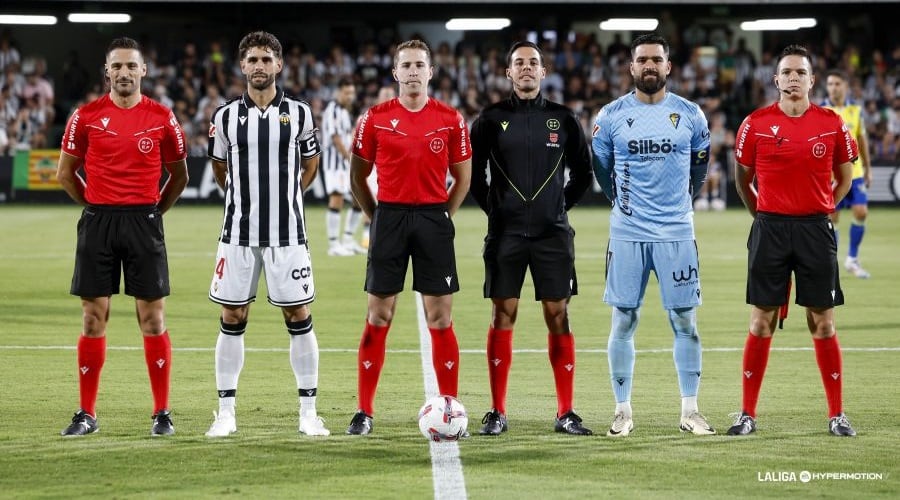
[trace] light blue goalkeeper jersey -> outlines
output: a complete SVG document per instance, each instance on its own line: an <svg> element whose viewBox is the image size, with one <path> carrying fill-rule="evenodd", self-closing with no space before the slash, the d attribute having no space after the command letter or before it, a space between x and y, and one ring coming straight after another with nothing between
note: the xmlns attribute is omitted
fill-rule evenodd
<svg viewBox="0 0 900 500"><path fill-rule="evenodd" d="M668 91L661 103L647 104L640 102L632 91L603 107L598 114L593 131L592 146L596 161L607 169L612 168L613 202L610 218L610 238L616 240L656 242L694 240L692 200L689 188L691 171L692 153L702 155L709 149L710 139L707 120L698 105Z"/></svg>

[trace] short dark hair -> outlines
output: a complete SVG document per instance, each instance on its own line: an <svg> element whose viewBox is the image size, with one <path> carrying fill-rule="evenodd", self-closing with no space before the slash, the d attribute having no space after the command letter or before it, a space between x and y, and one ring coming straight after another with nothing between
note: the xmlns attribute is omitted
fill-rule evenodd
<svg viewBox="0 0 900 500"><path fill-rule="evenodd" d="M238 50L239 52L239 59L243 60L250 48L257 47L263 47L272 51L277 59L282 60L282 46L278 39L273 34L263 31L256 31L246 34L239 44Z"/></svg>
<svg viewBox="0 0 900 500"><path fill-rule="evenodd" d="M833 76L839 78L845 82L849 82L848 74L844 71L839 69L831 69L826 72L826 77Z"/></svg>
<svg viewBox="0 0 900 500"><path fill-rule="evenodd" d="M107 57L113 50L122 49L127 49L136 50L141 53L141 48L138 42L132 38L126 37L119 37L111 41L107 49L106 53Z"/></svg>
<svg viewBox="0 0 900 500"><path fill-rule="evenodd" d="M806 58L810 64L811 69L812 67L812 58L808 50L804 46L796 44L792 44L785 47L782 51L778 57L776 61L776 71L782 59L787 56L800 56Z"/></svg>
<svg viewBox="0 0 900 500"><path fill-rule="evenodd" d="M506 61L508 67L512 65L512 57L514 52L518 49L522 47L527 47L535 49L539 55L541 66L544 62L544 57L542 51L538 45L532 42L528 41L518 41L513 44L507 54Z"/></svg>
<svg viewBox="0 0 900 500"><path fill-rule="evenodd" d="M667 58L670 52L670 46L668 41L662 36L656 33L649 33L647 34L641 35L633 40L630 46L630 53L633 59L637 47L643 45L661 45Z"/></svg>
<svg viewBox="0 0 900 500"><path fill-rule="evenodd" d="M350 77L346 76L341 76L343 77L340 77L337 83L336 88L341 88L349 86L354 86L355 88L355 85L353 81Z"/></svg>

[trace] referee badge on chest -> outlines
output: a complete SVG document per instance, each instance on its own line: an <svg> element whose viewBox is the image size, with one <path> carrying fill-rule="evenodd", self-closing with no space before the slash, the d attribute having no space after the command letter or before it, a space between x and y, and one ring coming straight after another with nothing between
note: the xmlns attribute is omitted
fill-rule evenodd
<svg viewBox="0 0 900 500"><path fill-rule="evenodd" d="M444 150L444 142L442 138L433 138L430 142L429 146L432 152L437 154Z"/></svg>
<svg viewBox="0 0 900 500"><path fill-rule="evenodd" d="M137 145L140 152L146 154L152 151L154 145L153 140L148 137L143 137L138 140Z"/></svg>
<svg viewBox="0 0 900 500"><path fill-rule="evenodd" d="M279 116L279 121L282 126L285 126L289 125L291 120L289 114L286 112L282 112Z"/></svg>

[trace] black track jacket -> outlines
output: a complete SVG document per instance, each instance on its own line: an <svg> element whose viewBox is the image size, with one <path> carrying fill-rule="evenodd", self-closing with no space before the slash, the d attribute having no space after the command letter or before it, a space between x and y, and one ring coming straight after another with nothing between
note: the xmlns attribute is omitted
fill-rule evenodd
<svg viewBox="0 0 900 500"><path fill-rule="evenodd" d="M473 163L470 193L488 217L488 236L511 235L534 237L550 232L570 229L566 212L580 200L593 181L590 152L583 129L571 110L560 104L546 100L541 93L534 100L522 100L513 92L509 98L486 107L472 125L470 138L473 152ZM569 181L566 182L565 169L570 168Z"/></svg>

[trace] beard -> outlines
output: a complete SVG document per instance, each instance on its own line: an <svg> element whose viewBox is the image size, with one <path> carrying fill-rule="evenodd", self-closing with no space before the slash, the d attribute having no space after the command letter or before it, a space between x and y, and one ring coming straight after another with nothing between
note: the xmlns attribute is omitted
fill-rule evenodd
<svg viewBox="0 0 900 500"><path fill-rule="evenodd" d="M666 76L658 73L648 72L635 79L635 84L638 90L647 94L654 94L663 89L666 85Z"/></svg>
<svg viewBox="0 0 900 500"><path fill-rule="evenodd" d="M275 75L266 75L265 74L266 78L262 80L257 79L252 75L247 77L248 83L250 86L256 90L264 90L274 84L275 80Z"/></svg>
<svg viewBox="0 0 900 500"><path fill-rule="evenodd" d="M133 81L119 81L110 85L115 94L123 98L132 96L137 92L138 88L137 84Z"/></svg>

